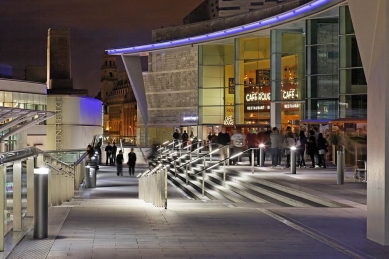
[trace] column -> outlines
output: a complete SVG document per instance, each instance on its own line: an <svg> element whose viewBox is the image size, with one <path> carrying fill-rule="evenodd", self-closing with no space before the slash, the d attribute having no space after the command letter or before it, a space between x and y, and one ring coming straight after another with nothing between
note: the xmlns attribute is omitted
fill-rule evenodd
<svg viewBox="0 0 389 259"><path fill-rule="evenodd" d="M367 168L368 172L367 195L367 238L376 242L382 245L389 245L389 137L389 131L385 129L389 122L389 88L387 84L389 81L389 25L389 0L349 0L349 6L364 69L368 85L368 97L367 122L368 126L367 143Z"/></svg>
<svg viewBox="0 0 389 259"><path fill-rule="evenodd" d="M34 215L34 161L32 157L31 157L26 160L27 181L27 216L29 217L33 217Z"/></svg>
<svg viewBox="0 0 389 259"><path fill-rule="evenodd" d="M6 190L5 186L6 182L6 166L2 165L0 165L0 252L4 251L4 237L6 228L4 223L6 219L5 212L5 211L7 207L6 198L6 194L5 196Z"/></svg>
<svg viewBox="0 0 389 259"><path fill-rule="evenodd" d="M282 76L281 78L282 73L281 69L282 37L282 31L278 30L272 30L271 33L271 66L270 72L271 76L270 81L271 79L271 94L270 117L270 121L271 127L276 127L281 130L281 124L282 106L280 102L281 98L281 84Z"/></svg>
<svg viewBox="0 0 389 259"><path fill-rule="evenodd" d="M21 169L22 169L20 160L18 161L13 164L13 231L21 231L22 229L22 208L21 189Z"/></svg>

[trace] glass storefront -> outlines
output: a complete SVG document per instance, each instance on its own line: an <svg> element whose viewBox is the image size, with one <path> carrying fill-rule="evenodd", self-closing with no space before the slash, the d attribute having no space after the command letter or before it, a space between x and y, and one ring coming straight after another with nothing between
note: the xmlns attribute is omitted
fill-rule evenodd
<svg viewBox="0 0 389 259"><path fill-rule="evenodd" d="M223 125L236 127L244 129L250 128L263 129L274 125L280 127L283 131L288 125L297 128L300 120L331 120L339 118L366 118L367 102L367 85L349 12L347 5L339 8L339 18L313 19L306 20L304 28L271 30L269 35L247 37L231 39L231 44L205 45L199 47L199 123L203 128L203 136L218 131L216 127Z"/></svg>

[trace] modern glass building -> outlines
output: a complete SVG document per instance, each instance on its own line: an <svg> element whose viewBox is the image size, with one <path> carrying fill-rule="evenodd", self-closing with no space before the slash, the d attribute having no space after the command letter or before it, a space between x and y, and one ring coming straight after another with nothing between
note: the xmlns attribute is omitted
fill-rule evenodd
<svg viewBox="0 0 389 259"><path fill-rule="evenodd" d="M246 130L250 128L258 129L276 126L284 130L289 125L297 130L301 123L328 122L345 118L347 128L366 134L366 123L352 123L354 118L366 120L367 100L367 86L347 1L335 0L325 0L307 1L298 0L288 2L288 7L295 8L279 14L282 7L257 11L222 19L217 24L206 22L156 30L152 34L158 42L149 45L109 50L109 54L122 55L130 77L134 82L139 79L138 85L133 84L139 102L143 102L147 108L139 113L140 142L150 133L149 144L156 140L162 142L177 127L204 138L210 132L217 132L222 125L239 128ZM141 76L136 74L134 57L149 55L149 71ZM169 107L179 110L169 115ZM164 93L155 93L156 88L163 89ZM157 134L162 129L169 134ZM186 102L179 102L187 97L191 98ZM184 60L185 64L175 66L170 63L181 64ZM345 129L344 122L340 129ZM146 112L147 122L144 121Z"/></svg>

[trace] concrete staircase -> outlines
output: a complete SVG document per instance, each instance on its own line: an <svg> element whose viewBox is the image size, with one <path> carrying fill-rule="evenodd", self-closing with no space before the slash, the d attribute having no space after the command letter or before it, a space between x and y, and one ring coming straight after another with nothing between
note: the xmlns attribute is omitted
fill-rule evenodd
<svg viewBox="0 0 389 259"><path fill-rule="evenodd" d="M226 167L226 178L223 182L223 165L216 165L219 160L217 156L213 155L213 161L210 161L209 156L206 157L205 164L206 169L214 164L215 167L206 171L204 183L204 197L202 194L202 188L203 180L202 171L204 168L204 160L202 158L192 164L191 170L185 166L181 166L189 162L189 156L184 156L183 152L180 160L177 155L171 156L164 156L159 161L169 166L168 175L168 179L175 185L186 193L190 197L197 200L216 200L228 203L233 203L240 204L247 203L270 204L283 207L344 207L348 206L318 196L265 180L246 172L243 172L236 167ZM192 155L192 162L198 156ZM176 163L176 172L173 164ZM154 165L158 164L154 161Z"/></svg>

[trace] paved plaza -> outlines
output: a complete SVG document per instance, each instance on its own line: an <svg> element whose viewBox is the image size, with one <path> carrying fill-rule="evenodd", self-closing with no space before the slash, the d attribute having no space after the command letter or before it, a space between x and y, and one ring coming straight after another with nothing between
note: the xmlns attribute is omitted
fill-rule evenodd
<svg viewBox="0 0 389 259"><path fill-rule="evenodd" d="M168 193L168 209L157 208L150 204L138 199L138 182L136 177L130 177L126 168L123 178L116 176L115 168L103 166L98 174L97 188L80 190L72 201L57 207L51 207L49 211L50 222L49 229L49 238L44 240L33 240L31 230L10 254L7 258L222 258L384 258L389 258L389 248L377 244L366 239L366 184L353 181L351 173L346 173L346 185L336 185L335 170L300 170L297 175L290 175L280 170L258 169L254 177L263 177L291 187L325 197L346 205L341 208L328 208L324 207L306 208L281 207L276 205L255 203L228 203L224 201L196 200L189 200L175 187L169 184ZM137 168L139 173L146 168Z"/></svg>

